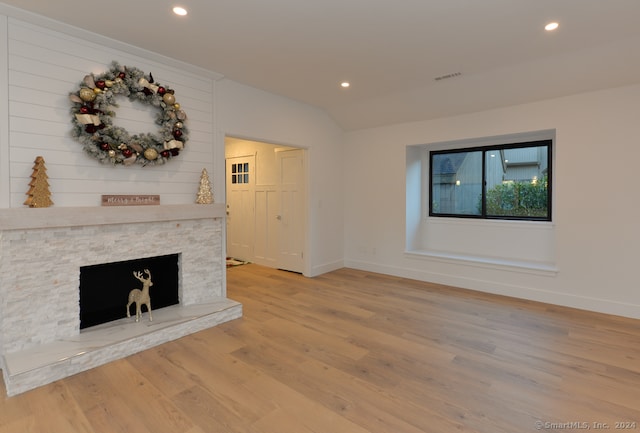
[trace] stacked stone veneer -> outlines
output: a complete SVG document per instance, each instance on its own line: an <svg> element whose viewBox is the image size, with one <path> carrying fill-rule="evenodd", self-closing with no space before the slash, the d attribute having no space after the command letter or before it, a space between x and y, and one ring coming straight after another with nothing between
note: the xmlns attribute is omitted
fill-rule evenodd
<svg viewBox="0 0 640 433"><path fill-rule="evenodd" d="M80 267L90 265L179 253L179 300L181 305L194 305L223 299L227 296L224 281L225 263L223 241L224 207L220 205L144 206L132 208L65 208L0 210L0 347L2 355L76 336L80 333L79 298Z"/></svg>

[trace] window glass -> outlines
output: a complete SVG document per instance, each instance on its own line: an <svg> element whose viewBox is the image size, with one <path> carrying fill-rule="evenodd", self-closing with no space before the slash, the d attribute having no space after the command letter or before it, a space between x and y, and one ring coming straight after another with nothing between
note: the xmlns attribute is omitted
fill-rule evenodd
<svg viewBox="0 0 640 433"><path fill-rule="evenodd" d="M551 220L550 182L551 140L545 140L537 142L522 143L466 149L430 152L430 216L467 217L539 220Z"/></svg>
<svg viewBox="0 0 640 433"><path fill-rule="evenodd" d="M547 146L532 147L494 150L486 152L486 158L485 162L487 173L486 194L486 216L548 218L548 179L547 172L548 150Z"/></svg>
<svg viewBox="0 0 640 433"><path fill-rule="evenodd" d="M232 163L231 166L231 172L235 174L231 174L231 184L245 184L249 183L249 163Z"/></svg>
<svg viewBox="0 0 640 433"><path fill-rule="evenodd" d="M482 194L482 152L476 151L462 152L439 154L433 155L432 162L432 198L431 203L433 212L439 214L472 215L481 215L480 198Z"/></svg>

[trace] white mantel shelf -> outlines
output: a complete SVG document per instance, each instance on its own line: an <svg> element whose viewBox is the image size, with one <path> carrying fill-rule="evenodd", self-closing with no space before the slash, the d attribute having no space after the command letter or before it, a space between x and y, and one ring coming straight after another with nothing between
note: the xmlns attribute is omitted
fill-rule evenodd
<svg viewBox="0 0 640 433"><path fill-rule="evenodd" d="M0 209L0 230L12 230L99 225L188 220L214 218L222 218L226 217L224 204L185 204L179 205L116 206L92 207L57 207L53 206L48 208L10 208Z"/></svg>

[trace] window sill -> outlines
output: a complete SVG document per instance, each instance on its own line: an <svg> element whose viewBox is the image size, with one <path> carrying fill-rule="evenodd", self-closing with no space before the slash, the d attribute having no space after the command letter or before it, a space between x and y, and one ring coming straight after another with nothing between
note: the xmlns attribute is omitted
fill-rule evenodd
<svg viewBox="0 0 640 433"><path fill-rule="evenodd" d="M523 261L459 254L451 253L442 251L426 250L415 250L411 251L405 251L405 256L410 258L419 259L433 259L439 261L455 264L463 264L469 266L475 266L494 269L511 271L532 273L545 276L554 276L558 273L558 269L554 263L550 263L527 261Z"/></svg>
<svg viewBox="0 0 640 433"><path fill-rule="evenodd" d="M493 227L501 228L535 230L553 230L555 227L555 221L549 221L518 220L496 219L468 218L442 217L427 217L425 221L432 225L436 225L440 224L445 225L450 225L454 224L466 226Z"/></svg>

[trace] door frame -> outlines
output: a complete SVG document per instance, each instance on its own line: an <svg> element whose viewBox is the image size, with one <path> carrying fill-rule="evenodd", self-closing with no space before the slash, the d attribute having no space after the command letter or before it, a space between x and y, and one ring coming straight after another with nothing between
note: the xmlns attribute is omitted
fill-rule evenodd
<svg viewBox="0 0 640 433"><path fill-rule="evenodd" d="M229 141L243 141L254 142L273 146L276 151L280 148L287 148L303 150L303 172L304 184L301 188L303 192L303 216L302 229L303 237L302 241L303 259L303 265L304 271L301 273L305 276L311 276L311 266L309 250L310 234L309 232L310 228L309 220L310 216L310 199L309 195L310 187L310 177L309 168L310 150L308 147L291 144L260 138L253 138L237 134L223 133L223 164L226 172L226 148ZM225 173L224 179L225 191L225 207L226 205L227 177ZM256 171L260 169L258 165L260 163L256 157L255 169ZM226 223L225 224L225 249L227 240Z"/></svg>

